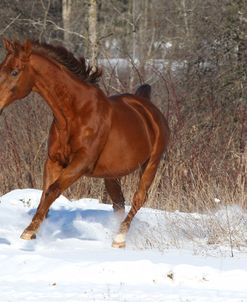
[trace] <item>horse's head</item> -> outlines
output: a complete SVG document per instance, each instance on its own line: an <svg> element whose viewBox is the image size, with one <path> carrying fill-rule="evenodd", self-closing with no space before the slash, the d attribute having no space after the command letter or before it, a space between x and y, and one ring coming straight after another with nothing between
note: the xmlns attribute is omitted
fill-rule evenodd
<svg viewBox="0 0 247 302"><path fill-rule="evenodd" d="M28 40L22 45L19 43L10 41L4 38L3 41L4 46L7 51L7 53L3 61L0 66L0 112L5 107L14 101L25 97L31 92L33 85L33 77L31 68L29 63L32 50L32 43Z"/></svg>

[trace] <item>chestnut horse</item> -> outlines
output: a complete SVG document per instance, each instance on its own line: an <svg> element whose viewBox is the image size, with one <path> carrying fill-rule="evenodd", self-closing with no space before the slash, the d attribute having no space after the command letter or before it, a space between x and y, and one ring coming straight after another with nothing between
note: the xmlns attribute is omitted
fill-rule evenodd
<svg viewBox="0 0 247 302"><path fill-rule="evenodd" d="M163 114L150 102L150 85L140 86L135 95L125 94L107 97L96 84L101 75L100 70L92 71L91 67L85 63L85 58L76 59L73 54L62 47L28 40L22 44L4 39L3 41L7 54L0 66L0 111L15 100L24 98L33 91L41 95L53 112L54 118L50 129L48 143L48 155L44 166L43 193L37 210L30 224L21 235L21 239L34 239L41 224L48 212L51 205L61 193L82 176L97 177L104 178L106 189L113 202L113 208L117 213L124 212L124 199L119 181L121 177L128 174L141 167L141 174L138 188L134 195L131 208L113 241L113 247L124 247L127 232L134 216L143 205L160 161L168 143L169 129Z"/></svg>

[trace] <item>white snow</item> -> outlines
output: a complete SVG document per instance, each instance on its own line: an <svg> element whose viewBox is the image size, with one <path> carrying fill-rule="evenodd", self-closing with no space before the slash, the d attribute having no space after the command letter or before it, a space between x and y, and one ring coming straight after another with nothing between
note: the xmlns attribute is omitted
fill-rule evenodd
<svg viewBox="0 0 247 302"><path fill-rule="evenodd" d="M184 302L220 301L229 302L247 302L247 255L246 246L238 250L233 249L234 257L230 257L230 246L227 239L210 246L207 242L212 234L206 232L199 221L206 225L210 224L210 218L205 215L178 213L170 213L144 208L137 215L133 222L127 238L127 245L125 249L113 249L111 245L112 239L117 232L119 221L113 214L111 206L101 204L96 200L84 199L72 202L61 196L52 206L49 216L44 222L37 236L37 240L29 241L20 240L19 236L30 221L36 209L41 193L37 190L26 189L13 191L0 198L0 302L30 301L41 302L61 302L106 301L137 302L167 302L171 301ZM228 219L234 219L234 214L239 213L246 217L236 206L232 211L228 209ZM216 214L220 225L225 226L224 217L224 211ZM193 222L193 226L184 224L188 219ZM176 232L176 222L180 226Z"/></svg>

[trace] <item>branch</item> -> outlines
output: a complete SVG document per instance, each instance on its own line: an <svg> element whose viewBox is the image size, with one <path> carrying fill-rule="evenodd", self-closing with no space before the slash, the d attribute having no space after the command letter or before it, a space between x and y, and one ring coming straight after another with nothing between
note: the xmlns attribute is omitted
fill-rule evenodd
<svg viewBox="0 0 247 302"><path fill-rule="evenodd" d="M85 40L88 40L84 35L80 34L77 32L69 30L66 30L62 27L56 24L54 21L50 20L46 20L46 23L49 24L53 25L56 30L58 30L72 34L81 38ZM39 26L43 27L44 25L44 23L43 22L39 20L25 19L19 19L19 21L27 22L33 25L34 26Z"/></svg>
<svg viewBox="0 0 247 302"><path fill-rule="evenodd" d="M13 23L15 23L16 20L20 17L21 13L20 13L13 19L12 20L0 33L0 35L2 35L6 32L8 28L10 28Z"/></svg>

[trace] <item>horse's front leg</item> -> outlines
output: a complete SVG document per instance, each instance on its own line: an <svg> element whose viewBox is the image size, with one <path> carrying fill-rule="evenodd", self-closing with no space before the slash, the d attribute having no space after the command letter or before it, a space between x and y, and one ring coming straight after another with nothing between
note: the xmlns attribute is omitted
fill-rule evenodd
<svg viewBox="0 0 247 302"><path fill-rule="evenodd" d="M34 239L39 228L42 222L46 216L51 205L61 194L65 190L72 184L81 176L86 172L88 172L89 168L88 164L83 159L83 154L77 153L74 157L71 163L67 167L63 169L57 180L50 185L43 193L40 203L30 225L26 228L20 238L28 240Z"/></svg>
<svg viewBox="0 0 247 302"><path fill-rule="evenodd" d="M45 200L46 193L50 185L56 181L60 175L63 169L61 165L56 161L52 161L49 157L47 159L44 166L43 183L43 190L41 198L39 205L37 209L37 212L39 212L43 205ZM38 220L33 219L32 223L25 229L21 236L22 239L26 239L27 240L31 239L35 239L35 235L36 231L37 230L39 225Z"/></svg>

